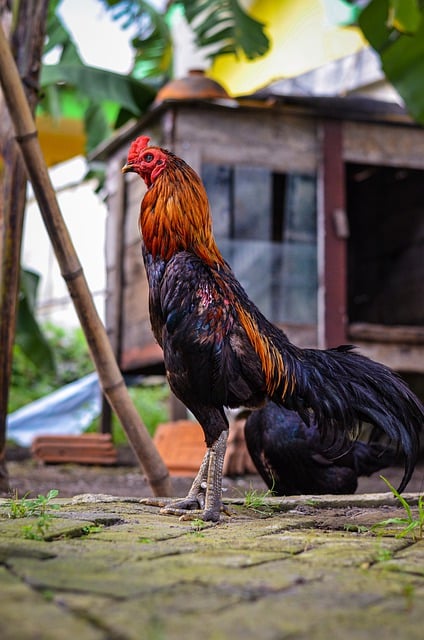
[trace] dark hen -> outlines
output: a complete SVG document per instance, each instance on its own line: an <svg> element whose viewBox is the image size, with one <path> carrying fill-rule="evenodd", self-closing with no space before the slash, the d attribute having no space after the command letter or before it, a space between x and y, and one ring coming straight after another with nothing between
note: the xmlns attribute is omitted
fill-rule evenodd
<svg viewBox="0 0 424 640"><path fill-rule="evenodd" d="M323 440L317 425L313 420L308 427L297 413L271 402L264 407L251 413L247 418L245 425L245 438L249 453L258 471L270 490L277 495L314 494L348 494L356 492L359 476L368 476L377 471L394 464L398 457L395 449L383 443L355 440L348 442L343 441L340 445L340 451L334 450L334 443L330 445Z"/></svg>

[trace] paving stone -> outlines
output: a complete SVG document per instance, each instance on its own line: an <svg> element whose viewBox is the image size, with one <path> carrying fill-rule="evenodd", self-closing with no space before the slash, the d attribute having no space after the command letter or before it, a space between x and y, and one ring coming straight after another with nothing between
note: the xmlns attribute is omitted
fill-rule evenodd
<svg viewBox="0 0 424 640"><path fill-rule="evenodd" d="M48 592L36 592L10 572L0 565L0 602L1 636L2 640L69 640L74 637L80 640L106 640L106 636L103 630L98 628L81 616L74 615L65 609L57 607L51 600L52 594Z"/></svg>
<svg viewBox="0 0 424 640"><path fill-rule="evenodd" d="M327 640L332 637L348 640L370 640L382 636L386 640L421 639L424 614L424 541L414 542L411 537L399 538L384 528L374 533L371 525L399 514L398 503L382 498L338 497L334 500L301 497L282 500L282 512L273 503L254 510L233 503L234 516L219 525L205 525L159 514L158 510L130 499L88 495L62 501L44 541L24 539L22 523L34 523L35 518L10 520L0 506L0 607L2 640L69 640L89 638L111 640L229 640L269 640Z"/></svg>

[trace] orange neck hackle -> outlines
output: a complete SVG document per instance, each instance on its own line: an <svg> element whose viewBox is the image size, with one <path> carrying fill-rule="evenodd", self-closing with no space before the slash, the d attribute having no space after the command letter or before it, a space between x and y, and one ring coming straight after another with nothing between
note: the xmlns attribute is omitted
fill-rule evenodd
<svg viewBox="0 0 424 640"><path fill-rule="evenodd" d="M154 258L159 257L167 261L178 252L187 251L195 254L208 265L217 268L225 264L216 244L212 231L212 223L209 204L205 189L198 175L184 161L168 152L166 167L145 194L141 207L139 225L146 249Z"/></svg>

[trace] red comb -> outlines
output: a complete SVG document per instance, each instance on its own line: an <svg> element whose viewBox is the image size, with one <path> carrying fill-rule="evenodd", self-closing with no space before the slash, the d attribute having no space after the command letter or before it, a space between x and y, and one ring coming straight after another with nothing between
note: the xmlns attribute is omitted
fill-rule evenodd
<svg viewBox="0 0 424 640"><path fill-rule="evenodd" d="M134 140L131 145L128 154L128 163L131 163L137 160L140 152L147 148L150 140L149 136L140 136Z"/></svg>

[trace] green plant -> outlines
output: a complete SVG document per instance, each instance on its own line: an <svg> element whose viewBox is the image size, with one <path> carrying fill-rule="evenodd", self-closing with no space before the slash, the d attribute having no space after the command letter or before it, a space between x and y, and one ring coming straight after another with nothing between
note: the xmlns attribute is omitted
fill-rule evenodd
<svg viewBox="0 0 424 640"><path fill-rule="evenodd" d="M260 513L269 513L273 510L271 506L266 503L266 499L273 496L273 492L271 488L265 491L257 491L256 489L250 488L246 493L244 497L244 504L247 508L251 509Z"/></svg>
<svg viewBox="0 0 424 640"><path fill-rule="evenodd" d="M19 499L18 495L16 490L14 494L6 503L6 507L9 509L8 516L9 518L14 519L23 518L29 515L28 501L29 503L30 501L26 499L28 493L25 494L23 498Z"/></svg>
<svg viewBox="0 0 424 640"><path fill-rule="evenodd" d="M405 584L402 590L404 598L405 598L405 607L406 611L411 611L413 607L414 603L415 593L415 588L413 584L409 583Z"/></svg>
<svg viewBox="0 0 424 640"><path fill-rule="evenodd" d="M93 371L94 367L90 358L85 338L81 328L71 329L65 329L47 322L43 327L43 332L55 359L55 370L42 370L26 356L24 351L19 344L14 344L12 373L8 411L12 412L25 405Z"/></svg>
<svg viewBox="0 0 424 640"><path fill-rule="evenodd" d="M25 538L40 540L44 539L45 536L52 523L53 515L50 511L59 509L59 505L51 502L58 494L58 490L53 489L48 492L46 496L39 494L37 498L31 499L26 497L18 498L16 493L6 504L9 509L8 516L11 518L36 518L35 523L31 523L23 526L22 531Z"/></svg>
<svg viewBox="0 0 424 640"><path fill-rule="evenodd" d="M380 540L380 544L377 550L376 558L376 562L385 562L392 559L393 555L393 551L390 549L385 548L382 543L382 540Z"/></svg>
<svg viewBox="0 0 424 640"><path fill-rule="evenodd" d="M384 476L380 476L381 478L389 488L393 494L400 502L406 513L406 517L397 517L387 519L373 525L372 529L377 531L392 525L399 525L404 528L396 534L395 538L402 538L410 534L411 534L414 540L422 539L424 528L424 495L420 496L418 500L418 516L415 517L411 507L405 498L399 494L399 493Z"/></svg>
<svg viewBox="0 0 424 640"><path fill-rule="evenodd" d="M365 533L369 531L369 528L363 525L345 523L343 526L344 531L350 532L361 533Z"/></svg>
<svg viewBox="0 0 424 640"><path fill-rule="evenodd" d="M104 525L89 525L85 527L83 527L81 531L83 535L87 536L94 533L98 533L104 530Z"/></svg>
<svg viewBox="0 0 424 640"><path fill-rule="evenodd" d="M129 387L129 392L134 404L150 434L153 435L159 423L166 422L170 420L168 403L169 395L169 388L167 383L148 386L139 386ZM113 442L117 446L127 443L127 437L118 419L113 414L112 419ZM98 433L99 429L98 422L96 418L85 431Z"/></svg>
<svg viewBox="0 0 424 640"><path fill-rule="evenodd" d="M211 525L206 522L203 520L199 518L194 518L191 522L191 527L193 532L197 533Z"/></svg>

